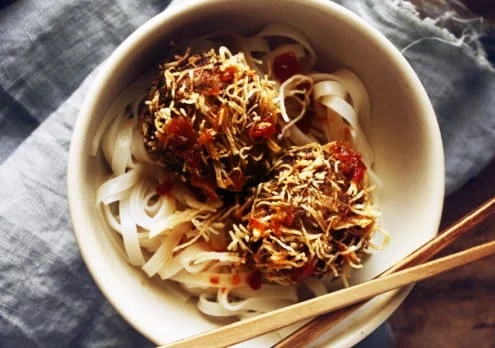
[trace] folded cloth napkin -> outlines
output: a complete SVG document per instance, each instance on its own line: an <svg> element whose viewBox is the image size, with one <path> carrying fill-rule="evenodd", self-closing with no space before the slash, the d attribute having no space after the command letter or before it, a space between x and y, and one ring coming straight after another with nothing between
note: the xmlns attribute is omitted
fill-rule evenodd
<svg viewBox="0 0 495 348"><path fill-rule="evenodd" d="M70 226L66 196L66 165L71 133L82 101L97 71L97 66L129 34L147 19L161 11L168 5L168 1L137 2L130 0L108 0L96 2L88 0L35 0L3 2L0 8L0 26L2 34L0 51L0 347L33 346L149 346L149 342L125 323L103 297L92 280L80 258ZM386 35L404 54L419 75L429 94L436 110L444 141L447 169L447 189L450 193L479 171L493 158L495 149L495 75L492 66L486 59L475 29L466 26L465 35L459 38L438 26L438 20L421 20L409 3L402 1L361 1L341 0L341 4L355 12Z"/></svg>

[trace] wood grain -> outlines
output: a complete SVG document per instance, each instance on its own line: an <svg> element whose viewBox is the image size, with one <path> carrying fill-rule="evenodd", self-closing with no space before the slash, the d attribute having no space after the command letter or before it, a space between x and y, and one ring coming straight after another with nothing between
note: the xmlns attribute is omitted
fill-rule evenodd
<svg viewBox="0 0 495 348"><path fill-rule="evenodd" d="M411 348L429 345L440 348L457 347L495 348L495 257L490 257L479 262L439 276L434 279L425 281L417 285L403 303L392 316L389 321L392 330L394 345L403 348ZM467 211L495 194L495 161L475 178L454 194L446 198L442 220L442 227L449 224ZM473 229L468 238L461 238L440 253L442 255L495 239L495 215Z"/></svg>

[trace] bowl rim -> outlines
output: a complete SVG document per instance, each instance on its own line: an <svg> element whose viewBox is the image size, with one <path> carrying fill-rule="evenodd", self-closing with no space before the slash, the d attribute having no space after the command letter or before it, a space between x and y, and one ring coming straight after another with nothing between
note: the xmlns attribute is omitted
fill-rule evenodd
<svg viewBox="0 0 495 348"><path fill-rule="evenodd" d="M91 259L91 245L85 242L85 232L90 223L86 221L90 218L83 205L84 198L79 184L83 174L82 160L83 156L87 156L84 146L84 140L88 130L98 95L104 92L105 87L115 74L115 67L121 64L125 64L125 59L132 49L172 18L177 17L189 12L201 10L203 6L211 6L212 1L216 3L229 2L230 0L186 0L182 1L174 1L163 11L150 19L138 28L120 44L106 61L101 66L82 104L74 127L69 151L67 173L68 202L72 226L81 256L90 274L100 290L118 313L128 323L148 339L156 344L160 344L146 329L137 318L126 316L122 306L112 295L112 286L104 280L104 275ZM431 195L432 199L436 201L436 211L432 213L432 221L436 232L440 224L445 190L445 176L444 155L439 125L432 105L420 80L409 63L394 45L382 34L351 11L333 2L326 0L285 0L293 3L322 8L328 13L339 17L368 35L375 43L384 49L403 71L425 113L423 121L428 124L427 131L428 140L432 142L432 155L439 166L437 170L437 182ZM412 287L407 287L382 295L379 300L384 303L378 312L377 320L367 323L361 323L357 334L341 339L337 346L348 346L356 344L367 336L390 316L404 300Z"/></svg>

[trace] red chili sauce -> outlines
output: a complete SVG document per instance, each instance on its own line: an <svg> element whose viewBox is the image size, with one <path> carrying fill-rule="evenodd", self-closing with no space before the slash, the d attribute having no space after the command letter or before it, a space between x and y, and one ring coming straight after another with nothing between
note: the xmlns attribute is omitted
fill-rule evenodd
<svg viewBox="0 0 495 348"><path fill-rule="evenodd" d="M362 160L362 156L351 149L350 146L340 142L335 143L337 144L332 145L330 149L333 154L341 163L341 169L344 174L350 179L356 182L360 182L364 177L366 171L366 167Z"/></svg>
<svg viewBox="0 0 495 348"><path fill-rule="evenodd" d="M220 77L220 80L223 82L229 82L229 83L234 79L235 75L236 72L238 71L236 67L234 66L230 66L228 67L227 67Z"/></svg>
<svg viewBox="0 0 495 348"><path fill-rule="evenodd" d="M292 76L296 74L300 73L300 64L294 52L286 52L274 58L273 65L273 72L276 78L281 82L285 81Z"/></svg>
<svg viewBox="0 0 495 348"><path fill-rule="evenodd" d="M293 269L292 271L291 278L292 281L298 282L303 279L312 276L314 272L315 268L315 264L313 261L309 261L302 267Z"/></svg>
<svg viewBox="0 0 495 348"><path fill-rule="evenodd" d="M266 119L268 120L263 120L260 122L252 126L249 130L249 136L253 141L266 140L271 138L274 136L276 129L276 125L270 121L272 120L270 119Z"/></svg>
<svg viewBox="0 0 495 348"><path fill-rule="evenodd" d="M247 278L247 282L251 289L256 290L260 289L263 283L263 275L261 271L259 270L255 270L254 272L250 274Z"/></svg>
<svg viewBox="0 0 495 348"><path fill-rule="evenodd" d="M193 145L195 138L195 134L192 123L187 117L182 116L178 116L171 119L168 123L165 130L165 134L159 139L161 143L167 144L167 146L175 150L179 151L184 152L190 149ZM182 156L186 157L187 155L183 153Z"/></svg>
<svg viewBox="0 0 495 348"><path fill-rule="evenodd" d="M210 280L210 283L215 284L219 284L219 277L215 276L211 276L209 280Z"/></svg>

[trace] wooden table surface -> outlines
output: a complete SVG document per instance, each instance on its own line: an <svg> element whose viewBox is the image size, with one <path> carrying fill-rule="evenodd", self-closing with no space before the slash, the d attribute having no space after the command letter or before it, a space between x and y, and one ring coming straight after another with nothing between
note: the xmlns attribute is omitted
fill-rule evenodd
<svg viewBox="0 0 495 348"><path fill-rule="evenodd" d="M491 348L495 347L495 256L477 262L417 284L413 290L389 321L394 337L395 347L433 347L437 348L448 347ZM442 219L442 226L447 226L477 206L495 195L495 160L485 170L454 194L446 198ZM495 216L492 216L470 233L453 243L442 255L450 253L495 239Z"/></svg>
<svg viewBox="0 0 495 348"><path fill-rule="evenodd" d="M495 348L495 256L477 262L417 284L411 293L390 319L395 346L401 348L416 347L455 348L459 347L478 348ZM447 226L477 206L495 195L495 159L485 170L454 194L446 198L442 219L442 227ZM495 239L495 216L492 216L470 233L453 243L442 255L448 254L472 246ZM477 15L483 16L488 24L495 24L495 0L463 0L464 4ZM420 10L433 4L450 8L457 6L455 0L411 0ZM490 57L495 56L494 52L488 52Z"/></svg>

